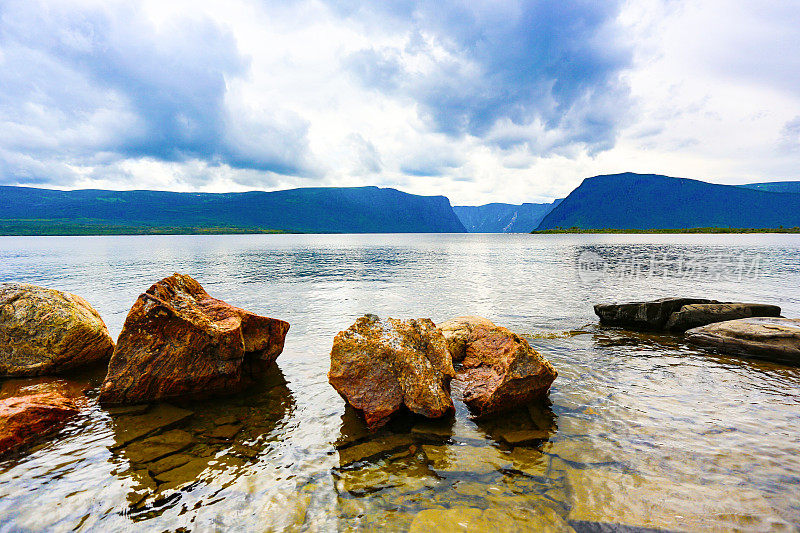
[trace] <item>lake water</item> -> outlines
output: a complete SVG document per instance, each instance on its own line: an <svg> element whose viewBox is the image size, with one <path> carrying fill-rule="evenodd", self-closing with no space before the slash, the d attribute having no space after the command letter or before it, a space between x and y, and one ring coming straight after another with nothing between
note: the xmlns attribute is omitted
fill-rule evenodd
<svg viewBox="0 0 800 533"><path fill-rule="evenodd" d="M255 235L34 238L0 237L0 281L22 281L81 294L100 312L115 338L137 296L156 281L176 271L192 275L216 298L291 323L283 354L262 383L238 397L175 404L194 413L181 427L193 435L194 443L180 454L182 465L158 475L118 444L124 435L171 406L156 406L146 413L112 414L95 403L103 369L89 370L57 380L70 387L88 387L89 406L54 439L0 463L0 530L123 530L135 525L150 530L272 530L433 529L481 515L488 529L541 528L606 531L623 526L672 530L796 530L800 525L800 369L715 355L686 345L680 336L635 334L597 328L593 303L681 295L778 304L789 317L800 317L800 235ZM547 405L533 405L491 421L474 423L460 402L454 417L435 422L403 418L371 435L326 381L332 337L366 312L400 318L429 317L438 322L459 315L478 314L525 335L559 370ZM53 378L0 381L0 396L47 385ZM515 443L514 430L538 431L542 438Z"/></svg>

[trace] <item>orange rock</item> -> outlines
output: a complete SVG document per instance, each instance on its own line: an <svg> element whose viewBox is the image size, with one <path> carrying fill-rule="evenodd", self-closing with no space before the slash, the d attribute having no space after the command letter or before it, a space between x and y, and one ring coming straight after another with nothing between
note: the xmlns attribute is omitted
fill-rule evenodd
<svg viewBox="0 0 800 533"><path fill-rule="evenodd" d="M238 392L248 385L274 361L282 351L289 326L287 322L254 314L211 297L196 280L186 275L175 274L156 283L140 296L129 312L109 364L109 371L99 393L102 404L117 404L183 397L201 397Z"/></svg>
<svg viewBox="0 0 800 533"><path fill-rule="evenodd" d="M479 327L492 328L497 327L494 323L485 318L477 316L460 316L438 324L439 329L442 331L453 359L454 364L461 361L466 357L466 352L467 340L474 329Z"/></svg>
<svg viewBox="0 0 800 533"><path fill-rule="evenodd" d="M546 395L557 374L552 365L523 338L503 327L477 327L470 334L466 342L466 356L456 377L463 385L463 399L473 414L477 417L499 412L523 405Z"/></svg>
<svg viewBox="0 0 800 533"><path fill-rule="evenodd" d="M54 432L61 428L69 418L77 414L78 408L73 400L55 391L41 393L18 397L11 397L0 400L0 455L28 445L43 436Z"/></svg>
<svg viewBox="0 0 800 533"><path fill-rule="evenodd" d="M439 417L454 411L449 391L449 383L454 374L451 357L443 336L430 319L399 320L390 318L383 321L372 314L360 318L348 329L337 334L333 343L329 381L344 399L364 415L367 425L373 429L384 425L392 415L404 406L413 412L431 418Z"/></svg>

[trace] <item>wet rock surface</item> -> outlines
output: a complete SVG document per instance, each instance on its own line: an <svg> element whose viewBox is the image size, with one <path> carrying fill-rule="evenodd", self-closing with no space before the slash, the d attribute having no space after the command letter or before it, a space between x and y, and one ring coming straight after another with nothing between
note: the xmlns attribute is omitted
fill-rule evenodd
<svg viewBox="0 0 800 533"><path fill-rule="evenodd" d="M686 331L687 340L691 343L716 349L724 353L767 360L789 365L800 366L800 319L773 318L757 317L715 323Z"/></svg>
<svg viewBox="0 0 800 533"><path fill-rule="evenodd" d="M374 429L386 424L391 416L402 408L433 419L454 411L449 392L449 382L455 373L444 336L429 319L398 320L390 318L383 320L372 314L360 318L348 329L336 335L331 353L331 365L328 377L331 384L347 403L362 413L368 426Z"/></svg>
<svg viewBox="0 0 800 533"><path fill-rule="evenodd" d="M481 417L519 407L546 396L553 381L557 378L557 373L550 363L538 352L532 348L525 339L505 328L496 326L491 327L477 326L466 339L466 356L459 369L456 377L463 395L463 399L475 417Z"/></svg>
<svg viewBox="0 0 800 533"><path fill-rule="evenodd" d="M129 312L110 362L107 376L101 388L100 401L105 404L119 404L188 397L197 398L237 392L248 386L271 365L282 351L289 324L281 320L260 316L230 305L209 295L195 279L185 275L175 274L156 283L140 296Z"/></svg>
<svg viewBox="0 0 800 533"><path fill-rule="evenodd" d="M69 293L22 283L0 283L0 376L28 376L57 373L109 359L114 348L114 344L100 315L81 297Z"/></svg>
<svg viewBox="0 0 800 533"><path fill-rule="evenodd" d="M715 300L684 298L664 298L652 301L606 304L598 304L593 307L603 326L617 326L631 329L680 332L717 322L752 317L780 317L781 307L766 304L731 302L720 302Z"/></svg>
<svg viewBox="0 0 800 533"><path fill-rule="evenodd" d="M49 391L17 397L11 397L0 400L0 456L13 451L19 450L46 436L51 435L56 432L78 413L78 407L75 400L56 391Z"/></svg>

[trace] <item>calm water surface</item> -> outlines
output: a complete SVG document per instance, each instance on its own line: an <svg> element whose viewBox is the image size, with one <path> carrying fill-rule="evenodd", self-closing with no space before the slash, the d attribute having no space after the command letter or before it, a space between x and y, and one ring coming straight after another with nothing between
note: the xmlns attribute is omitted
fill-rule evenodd
<svg viewBox="0 0 800 533"><path fill-rule="evenodd" d="M237 397L160 406L125 413L101 409L95 401L102 368L54 380L66 387L88 388L89 407L54 439L0 463L0 530L113 531L141 527L148 530L273 530L432 529L421 518L453 522L451 514L430 512L456 508L459 517L482 511L496 529L535 528L594 530L624 526L689 531L765 530L794 531L800 526L800 369L715 355L685 345L680 337L637 334L597 328L592 303L682 295L779 304L789 317L800 317L800 237L793 235L324 235L261 235L257 236L202 236L23 238L0 237L0 281L23 281L73 292L92 302L116 337L133 302L152 283L176 271L195 276L211 294L238 306L291 322L284 353L262 384ZM366 312L399 318L430 317L436 322L464 314L479 314L521 333L560 371L547 405L533 405L491 422L473 422L460 402L453 418L434 422L400 418L384 431L370 435L326 381L332 337ZM194 414L177 426L192 435L192 443L167 465L142 459L132 447L119 446L130 434L179 408ZM53 385L53 378L0 381L0 396Z"/></svg>

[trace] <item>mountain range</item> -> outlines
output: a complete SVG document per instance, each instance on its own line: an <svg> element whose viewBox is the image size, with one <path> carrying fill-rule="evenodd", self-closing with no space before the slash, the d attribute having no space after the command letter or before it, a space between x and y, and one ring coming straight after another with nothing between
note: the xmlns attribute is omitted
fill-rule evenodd
<svg viewBox="0 0 800 533"><path fill-rule="evenodd" d="M316 233L350 233L465 232L465 228L454 213L448 199L443 196L419 196L388 188L368 187L340 188L307 188L268 192L222 193L183 193L152 191L127 191L85 190L63 191L22 187L0 186L0 223L17 230L4 232L22 234L51 233L104 233L192 232L212 228L233 231L262 231L269 230Z"/></svg>
<svg viewBox="0 0 800 533"><path fill-rule="evenodd" d="M696 180L649 174L622 173L587 178L544 218L537 229L542 230L561 228L600 229L668 229L709 227L724 228L771 228L800 226L800 195L792 192L773 192L773 190L790 190L798 185L774 183L755 184L743 186L719 185Z"/></svg>
<svg viewBox="0 0 800 533"><path fill-rule="evenodd" d="M0 185L0 235L73 234L302 232L307 233L516 233L563 228L646 230L696 228L772 228L800 226L800 182L769 182L732 186L653 174L622 173L587 178L564 199L548 203L525 203L520 205L493 203L480 206L452 206L446 196L418 196L389 188L367 187L335 188L306 188L269 192L221 193L182 193L140 190L129 191L85 190L66 191Z"/></svg>

